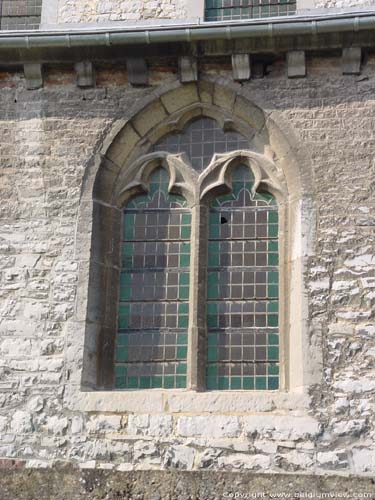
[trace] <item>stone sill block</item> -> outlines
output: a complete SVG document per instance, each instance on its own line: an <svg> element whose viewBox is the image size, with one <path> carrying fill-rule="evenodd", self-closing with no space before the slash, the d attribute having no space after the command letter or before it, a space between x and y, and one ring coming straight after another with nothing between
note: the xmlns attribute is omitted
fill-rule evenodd
<svg viewBox="0 0 375 500"><path fill-rule="evenodd" d="M276 407L278 411L296 411L301 410L305 412L309 408L310 400L309 395L298 393L274 392L258 392L248 393L232 391L224 393L219 391L213 391L202 393L191 391L176 391L144 390L135 392L116 391L94 392L82 392L78 388L70 387L66 394L66 405L69 409L86 412L141 413L166 414L180 413L197 414L207 413L212 414L244 414L262 412L272 412Z"/></svg>

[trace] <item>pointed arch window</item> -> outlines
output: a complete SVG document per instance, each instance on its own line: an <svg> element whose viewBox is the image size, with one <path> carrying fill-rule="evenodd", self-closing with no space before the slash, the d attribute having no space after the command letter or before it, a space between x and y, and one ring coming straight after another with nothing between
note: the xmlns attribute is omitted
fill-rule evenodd
<svg viewBox="0 0 375 500"><path fill-rule="evenodd" d="M186 200L181 196L168 193L169 178L165 168L157 168L151 173L148 193L132 197L123 210L123 233L121 247L121 264L118 327L115 354L115 387L119 389L174 388L186 388L187 333L189 306L190 243L191 219L190 211L186 207Z"/></svg>
<svg viewBox="0 0 375 500"><path fill-rule="evenodd" d="M122 190L128 194L123 210L118 324L115 351L115 389L263 390L276 390L280 388L280 369L285 361L280 354L283 342L280 328L279 295L283 293L279 285L279 261L279 206L280 179L271 160L250 150L252 137L246 138L236 131L223 129L214 119L202 117L189 122L181 132L170 134L155 144L152 153L144 156L134 168L135 178Z"/></svg>
<svg viewBox="0 0 375 500"><path fill-rule="evenodd" d="M278 298L279 293L278 280L278 212L276 199L268 192L253 193L254 178L248 167L242 164L232 171L232 189L229 194L216 197L211 201L209 213L207 299L207 352L206 383L208 389L244 389L273 390L279 387L279 369Z"/></svg>

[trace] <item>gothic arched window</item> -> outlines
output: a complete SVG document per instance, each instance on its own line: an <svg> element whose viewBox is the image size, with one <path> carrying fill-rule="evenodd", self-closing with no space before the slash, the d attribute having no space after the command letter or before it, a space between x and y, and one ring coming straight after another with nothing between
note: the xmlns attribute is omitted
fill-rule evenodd
<svg viewBox="0 0 375 500"><path fill-rule="evenodd" d="M186 388L187 333L189 306L190 238L191 216L183 197L168 193L169 178L165 169L157 168L151 173L148 193L131 198L124 208L123 221L123 234L121 246L121 265L118 327L115 356L115 387L131 389L154 388Z"/></svg>
<svg viewBox="0 0 375 500"><path fill-rule="evenodd" d="M152 153L144 156L137 169L136 179L127 186L130 193L123 208L123 223L118 320L115 354L115 389L148 389L153 388L211 390L275 390L279 388L279 260L278 205L274 193L278 190L274 175L267 171L271 162L264 157L250 151L251 140L232 130L225 130L212 118L199 118L187 124L182 132L170 134L155 144Z"/></svg>
<svg viewBox="0 0 375 500"><path fill-rule="evenodd" d="M254 178L248 167L241 165L232 171L232 191L228 194L214 198L210 204L208 245L207 310L208 349L207 362L207 389L259 389L278 389L279 358L278 313L278 211L275 198L267 192L253 193Z"/></svg>

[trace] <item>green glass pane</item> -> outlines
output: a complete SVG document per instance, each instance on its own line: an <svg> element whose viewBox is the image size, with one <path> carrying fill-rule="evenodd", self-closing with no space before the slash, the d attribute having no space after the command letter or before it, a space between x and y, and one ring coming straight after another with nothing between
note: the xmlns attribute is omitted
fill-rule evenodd
<svg viewBox="0 0 375 500"><path fill-rule="evenodd" d="M183 333L185 334L178 334L177 337L177 343L178 345L182 345L186 346L187 344L188 338L187 334Z"/></svg>
<svg viewBox="0 0 375 500"><path fill-rule="evenodd" d="M219 254L214 254L210 253L209 255L208 253L208 266L211 267L215 267L219 266L220 262L220 259Z"/></svg>
<svg viewBox="0 0 375 500"><path fill-rule="evenodd" d="M128 350L126 346L118 346L116 349L116 361L119 362L124 362L128 360Z"/></svg>
<svg viewBox="0 0 375 500"><path fill-rule="evenodd" d="M179 284L182 285L189 285L189 273L180 273L179 278Z"/></svg>
<svg viewBox="0 0 375 500"><path fill-rule="evenodd" d="M208 314L217 315L218 311L218 307L217 303L208 303L207 306L207 312Z"/></svg>
<svg viewBox="0 0 375 500"><path fill-rule="evenodd" d="M132 225L126 225L124 229L124 239L129 240L133 239L134 237L134 226Z"/></svg>
<svg viewBox="0 0 375 500"><path fill-rule="evenodd" d="M129 328L129 319L130 321L129 315L125 315L121 314L121 310L120 312L119 319L119 323L118 325L120 329L125 329Z"/></svg>
<svg viewBox="0 0 375 500"><path fill-rule="evenodd" d="M278 254L269 253L268 256L268 265L271 266L277 266L279 263L279 258Z"/></svg>
<svg viewBox="0 0 375 500"><path fill-rule="evenodd" d="M277 237L278 235L278 225L276 224L269 224L268 229L268 237L273 238Z"/></svg>
<svg viewBox="0 0 375 500"><path fill-rule="evenodd" d="M154 376L152 377L151 378L151 388L162 388L162 382L163 380L161 376Z"/></svg>
<svg viewBox="0 0 375 500"><path fill-rule="evenodd" d="M214 299L219 298L219 294L218 287L217 285L212 285L208 287L208 291L207 295L208 299Z"/></svg>
<svg viewBox="0 0 375 500"><path fill-rule="evenodd" d="M186 388L186 377L184 376L176 376L176 388Z"/></svg>
<svg viewBox="0 0 375 500"><path fill-rule="evenodd" d="M276 211L272 211L268 213L268 222L271 223L278 223L278 212Z"/></svg>
<svg viewBox="0 0 375 500"><path fill-rule="evenodd" d="M127 346L129 341L129 335L127 334L119 334L117 338L117 345L120 346Z"/></svg>
<svg viewBox="0 0 375 500"><path fill-rule="evenodd" d="M178 317L178 327L181 328L187 328L188 326L188 316L184 316L180 315Z"/></svg>
<svg viewBox="0 0 375 500"><path fill-rule="evenodd" d="M187 373L187 365L184 363L179 363L176 368L176 374L183 375Z"/></svg>
<svg viewBox="0 0 375 500"><path fill-rule="evenodd" d="M229 388L229 378L227 377L219 377L218 380L218 389L221 390L228 390Z"/></svg>
<svg viewBox="0 0 375 500"><path fill-rule="evenodd" d="M189 286L180 286L179 289L179 299L184 300L189 298Z"/></svg>
<svg viewBox="0 0 375 500"><path fill-rule="evenodd" d="M278 315L268 315L267 319L267 323L269 327L277 327L278 325Z"/></svg>
<svg viewBox="0 0 375 500"><path fill-rule="evenodd" d="M268 251L271 252L278 252L278 241L269 241L268 244Z"/></svg>
<svg viewBox="0 0 375 500"><path fill-rule="evenodd" d="M271 390L277 390L279 387L279 381L278 377L269 377L268 380L268 389Z"/></svg>
<svg viewBox="0 0 375 500"><path fill-rule="evenodd" d="M230 381L230 388L233 390L240 390L242 385L242 379L239 377L232 377Z"/></svg>
<svg viewBox="0 0 375 500"><path fill-rule="evenodd" d="M168 389L176 387L175 386L175 380L174 376L165 376L164 379L164 388Z"/></svg>
<svg viewBox="0 0 375 500"><path fill-rule="evenodd" d="M132 243L124 243L122 246L122 254L125 255L132 255L134 251L134 244Z"/></svg>
<svg viewBox="0 0 375 500"><path fill-rule="evenodd" d="M268 283L271 284L278 284L278 280L279 276L277 271L272 271L268 273Z"/></svg>
<svg viewBox="0 0 375 500"><path fill-rule="evenodd" d="M186 359L187 357L187 347L179 346L177 348L177 359L181 360L182 359Z"/></svg>
<svg viewBox="0 0 375 500"><path fill-rule="evenodd" d="M270 363L268 366L268 374L271 375L278 375L279 373L279 366L276 364Z"/></svg>
<svg viewBox="0 0 375 500"><path fill-rule="evenodd" d="M243 380L243 389L248 390L253 390L254 388L254 377L244 377Z"/></svg>
<svg viewBox="0 0 375 500"><path fill-rule="evenodd" d="M139 387L138 378L139 377L128 377L128 384L127 384L129 389L137 389Z"/></svg>
<svg viewBox="0 0 375 500"><path fill-rule="evenodd" d="M127 367L123 365L116 365L115 368L115 376L118 377L126 377L127 373Z"/></svg>
<svg viewBox="0 0 375 500"><path fill-rule="evenodd" d="M140 379L140 388L143 389L150 388L151 386L151 377L141 376Z"/></svg>
<svg viewBox="0 0 375 500"><path fill-rule="evenodd" d="M190 265L190 255L186 254L181 254L179 258L179 263L180 267L189 267Z"/></svg>
<svg viewBox="0 0 375 500"><path fill-rule="evenodd" d="M218 356L218 352L216 347L210 346L208 346L208 358L207 356L208 361L217 361Z"/></svg>
<svg viewBox="0 0 375 500"><path fill-rule="evenodd" d="M212 365L208 365L206 370L207 376L217 376L217 372L218 370L217 365L213 364Z"/></svg>
<svg viewBox="0 0 375 500"><path fill-rule="evenodd" d="M268 297L273 298L277 298L278 296L278 286L276 285L269 285L268 288Z"/></svg>
<svg viewBox="0 0 375 500"><path fill-rule="evenodd" d="M211 346L216 346L217 344L217 335L215 334L209 334L208 337L208 345Z"/></svg>
<svg viewBox="0 0 375 500"><path fill-rule="evenodd" d="M189 226L182 226L181 229L181 238L184 239L190 239L191 233L191 227Z"/></svg>
<svg viewBox="0 0 375 500"><path fill-rule="evenodd" d="M215 377L207 377L206 382L208 391L209 390L216 390L219 388L218 385L218 379Z"/></svg>
<svg viewBox="0 0 375 500"><path fill-rule="evenodd" d="M268 343L271 345L278 345L279 343L279 336L276 334L268 334Z"/></svg>
<svg viewBox="0 0 375 500"><path fill-rule="evenodd" d="M190 254L190 244L185 242L182 242L180 246L180 253L183 254Z"/></svg>
<svg viewBox="0 0 375 500"><path fill-rule="evenodd" d="M218 284L219 278L219 273L215 272L209 272L208 275L208 285L214 285Z"/></svg>
<svg viewBox="0 0 375 500"><path fill-rule="evenodd" d="M127 388L126 377L117 377L116 375L115 382L115 388L118 389L123 389Z"/></svg>
<svg viewBox="0 0 375 500"><path fill-rule="evenodd" d="M120 278L120 286L127 286L131 285L132 281L132 277L131 273L121 273Z"/></svg>
<svg viewBox="0 0 375 500"><path fill-rule="evenodd" d="M278 312L279 308L279 304L278 301L268 302L268 309L267 307L268 313L270 313L274 312L274 313Z"/></svg>
<svg viewBox="0 0 375 500"><path fill-rule="evenodd" d="M256 377L255 380L255 389L258 390L266 390L267 388L267 378L265 377Z"/></svg>
<svg viewBox="0 0 375 500"><path fill-rule="evenodd" d="M213 315L207 315L207 324L209 328L214 328L218 326L218 317Z"/></svg>
<svg viewBox="0 0 375 500"><path fill-rule="evenodd" d="M121 287L120 290L120 300L123 301L129 300L131 297L131 291L130 287L125 287L127 288Z"/></svg>
<svg viewBox="0 0 375 500"><path fill-rule="evenodd" d="M279 348L277 347L268 347L268 359L271 360L278 360L279 358Z"/></svg>
<svg viewBox="0 0 375 500"><path fill-rule="evenodd" d="M178 307L178 313L184 315L188 314L189 312L189 304L187 303L180 303Z"/></svg>
<svg viewBox="0 0 375 500"><path fill-rule="evenodd" d="M211 254L218 254L219 252L219 243L215 241L210 241L208 245L208 253Z"/></svg>
<svg viewBox="0 0 375 500"><path fill-rule="evenodd" d="M215 224L210 224L209 229L209 237L212 238L219 238L220 234L220 226Z"/></svg>
<svg viewBox="0 0 375 500"><path fill-rule="evenodd" d="M190 225L191 223L191 214L182 214L181 219L181 224L184 225Z"/></svg>

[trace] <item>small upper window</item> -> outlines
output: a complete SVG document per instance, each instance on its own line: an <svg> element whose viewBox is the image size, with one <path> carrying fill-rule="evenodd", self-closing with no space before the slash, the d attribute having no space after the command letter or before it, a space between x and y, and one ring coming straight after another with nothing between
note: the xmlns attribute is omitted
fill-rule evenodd
<svg viewBox="0 0 375 500"><path fill-rule="evenodd" d="M0 30L31 30L39 28L41 18L42 0L0 0Z"/></svg>
<svg viewBox="0 0 375 500"><path fill-rule="evenodd" d="M296 10L296 0L206 0L205 5L205 21L219 21L236 20L256 18L261 18L287 15L294 14Z"/></svg>

